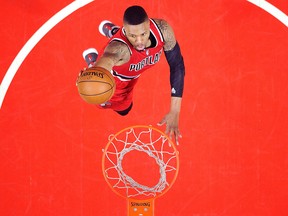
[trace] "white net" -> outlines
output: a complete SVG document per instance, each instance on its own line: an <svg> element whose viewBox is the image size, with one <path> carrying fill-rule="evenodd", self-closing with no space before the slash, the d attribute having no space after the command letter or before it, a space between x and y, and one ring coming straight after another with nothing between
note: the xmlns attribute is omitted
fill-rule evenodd
<svg viewBox="0 0 288 216"><path fill-rule="evenodd" d="M140 198L155 197L164 193L175 181L178 171L179 162L178 153L174 145L168 137L159 130L148 126L141 126L137 127L128 128L115 135L111 135L109 138L109 143L104 151L103 160L103 172L106 179L114 191L123 196L128 197L135 197ZM155 162L159 169L157 170L159 181L154 185L146 185L136 181L134 177L128 175L123 167L123 161L128 154L135 154L138 152L145 154L146 158L145 160L136 161L137 164L142 163L143 167L147 165L147 157ZM138 174L143 170L137 170Z"/></svg>

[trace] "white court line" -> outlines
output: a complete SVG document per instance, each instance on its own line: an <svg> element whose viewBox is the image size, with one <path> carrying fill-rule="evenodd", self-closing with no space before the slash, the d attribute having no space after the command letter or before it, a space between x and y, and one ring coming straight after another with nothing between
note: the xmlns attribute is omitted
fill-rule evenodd
<svg viewBox="0 0 288 216"><path fill-rule="evenodd" d="M261 8L273 16L281 22L287 27L288 27L288 16L283 12L279 9L270 3L264 0L246 0L252 3Z"/></svg>
<svg viewBox="0 0 288 216"><path fill-rule="evenodd" d="M37 44L52 28L69 15L78 9L95 0L75 0L70 4L57 13L47 21L44 25L39 28L23 47L17 55L10 66L5 75L0 86L0 108L2 107L3 101L10 85L17 71L27 56L31 51ZM276 7L268 2L264 0L246 0L252 3L266 11L280 21L286 26L288 27L288 16Z"/></svg>
<svg viewBox="0 0 288 216"><path fill-rule="evenodd" d="M6 73L2 81L0 88L0 109L2 106L2 104L8 89L17 71L25 59L31 51L44 36L55 26L65 18L78 9L95 0L75 0L60 11L58 12L52 17L34 33L32 37L30 38L22 48L13 61Z"/></svg>

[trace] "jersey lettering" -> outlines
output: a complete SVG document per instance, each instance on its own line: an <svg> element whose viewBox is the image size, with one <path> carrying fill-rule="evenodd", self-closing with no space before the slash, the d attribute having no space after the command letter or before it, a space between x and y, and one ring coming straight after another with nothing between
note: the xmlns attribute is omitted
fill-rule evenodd
<svg viewBox="0 0 288 216"><path fill-rule="evenodd" d="M142 69L146 66L149 65L153 65L157 63L158 62L159 62L161 54L162 54L162 50L158 51L160 52L155 53L155 56L151 55L145 58L141 61L135 64L130 64L129 69L129 71L138 71Z"/></svg>

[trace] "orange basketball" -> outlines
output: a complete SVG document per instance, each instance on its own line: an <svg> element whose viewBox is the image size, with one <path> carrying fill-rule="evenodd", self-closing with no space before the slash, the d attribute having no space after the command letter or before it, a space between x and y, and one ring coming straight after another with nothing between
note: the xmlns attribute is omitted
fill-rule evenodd
<svg viewBox="0 0 288 216"><path fill-rule="evenodd" d="M78 91L82 99L88 103L93 104L100 104L104 103L110 99L113 95L116 87L114 78L109 71L101 67L92 67L90 68L89 68L84 71L82 71L78 78L76 85L77 85Z"/></svg>

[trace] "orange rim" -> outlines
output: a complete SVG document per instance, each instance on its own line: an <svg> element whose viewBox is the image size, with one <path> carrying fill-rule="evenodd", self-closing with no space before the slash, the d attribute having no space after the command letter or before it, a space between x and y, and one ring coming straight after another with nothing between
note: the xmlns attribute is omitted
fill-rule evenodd
<svg viewBox="0 0 288 216"><path fill-rule="evenodd" d="M167 138L168 141L175 152L176 158L176 168L174 176L169 184L169 186L163 190L163 192L156 195L155 197L151 198L151 200L153 200L162 196L172 187L175 182L178 175L179 169L179 152L178 152L174 143L166 134L159 129L152 126L142 125L136 125L128 127L127 127L121 130L117 133L113 135L111 135L111 139L109 136L109 140L104 150L103 149L102 162L102 172L105 180L113 192L117 194L122 197L130 199L126 196L117 191L110 183L105 173L105 166L106 152L109 147L111 143L114 139L116 137L122 133L131 129L138 128L142 128L151 129L158 132L159 133ZM149 198L146 200L150 200Z"/></svg>

